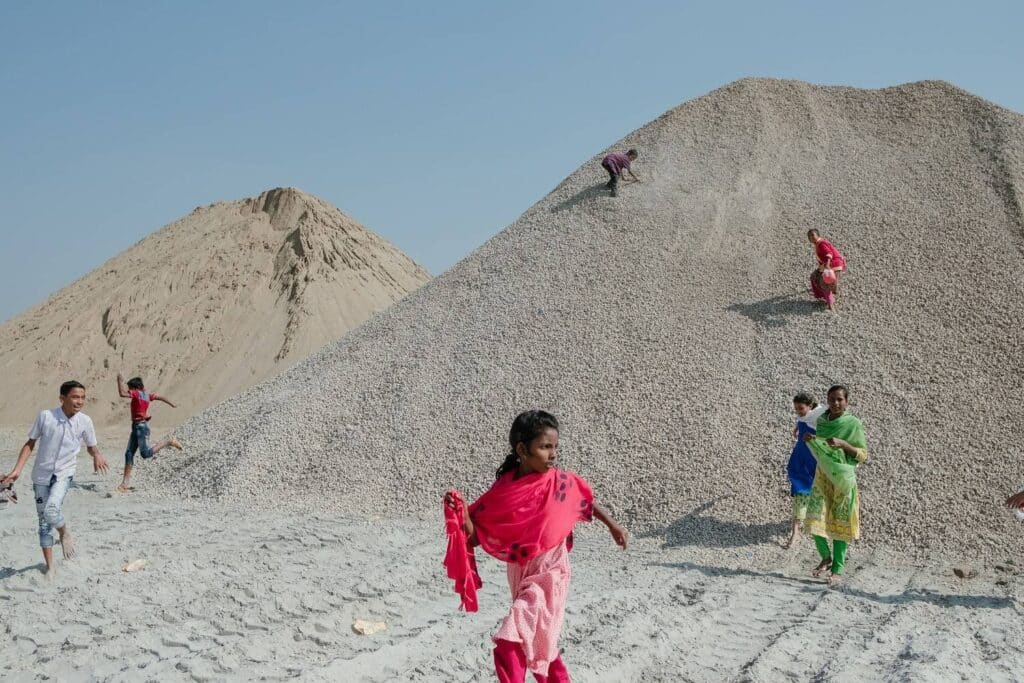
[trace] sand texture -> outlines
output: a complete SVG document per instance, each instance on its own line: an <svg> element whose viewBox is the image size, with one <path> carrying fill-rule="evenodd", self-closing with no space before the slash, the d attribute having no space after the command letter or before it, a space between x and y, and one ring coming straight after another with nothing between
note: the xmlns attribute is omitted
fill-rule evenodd
<svg viewBox="0 0 1024 683"><path fill-rule="evenodd" d="M763 541L781 532L789 503L784 468L791 446L791 396L801 389L823 396L828 385L845 382L851 389L851 411L865 421L872 460L859 471L865 545L946 553L947 558L998 554L1020 541L1020 529L999 506L1021 475L1018 397L1024 389L1024 281L1015 276L1024 264L1024 118L943 82L922 82L875 91L761 79L737 82L673 109L612 146L638 148L640 184L623 186L617 199L607 196L597 154L496 237L444 274L297 367L189 420L179 431L188 448L181 461L164 460L144 473L153 489L275 506L263 493L271 480L287 501L345 515L435 514L440 492L455 484L474 497L493 479L513 415L530 406L552 410L562 421L562 464L590 479L600 500L631 527L689 544L726 547ZM815 262L804 231L819 228L849 259L836 315L811 299L806 281Z"/></svg>
<svg viewBox="0 0 1024 683"><path fill-rule="evenodd" d="M338 337L427 281L429 274L391 245L319 198L291 188L278 188L252 198L197 208L185 218L162 228L40 304L0 326L0 365L5 391L0 400L0 424L27 429L40 406L56 405L57 386L70 377L83 382L91 394L85 411L99 424L127 422L127 408L117 397L114 379L119 369L128 377L141 374L148 387L167 394L180 408L159 407L159 426L170 426L250 386L276 374Z"/></svg>
<svg viewBox="0 0 1024 683"><path fill-rule="evenodd" d="M503 564L485 556L479 559L484 584L479 614L463 614L440 565L445 540L439 522L342 517L336 514L287 515L230 504L154 500L143 494L106 497L116 478L93 476L84 457L64 510L80 551L75 561L58 560L58 574L51 583L41 575L32 504L0 507L0 680L9 681L55 680L66 681L492 681L489 639L509 606ZM572 555L573 582L561 644L574 681L920 681L1015 681L1024 667L1024 574L1012 558L989 566L974 565L977 577L960 581L943 560L920 565L883 550L853 549L844 587L831 591L808 575L816 556L808 539L787 553L774 542L714 548L654 536L635 540L632 549L620 552L599 525L582 526ZM385 624L385 631L359 636L352 628L359 621ZM124 566L144 559L144 568L125 573Z"/></svg>

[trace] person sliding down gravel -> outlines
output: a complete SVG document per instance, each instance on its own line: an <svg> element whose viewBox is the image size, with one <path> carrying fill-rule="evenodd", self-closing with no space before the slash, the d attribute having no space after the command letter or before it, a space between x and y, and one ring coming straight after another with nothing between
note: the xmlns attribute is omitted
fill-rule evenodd
<svg viewBox="0 0 1024 683"><path fill-rule="evenodd" d="M634 173L631 168L631 163L638 158L638 153L636 149L630 149L625 154L616 152L611 153L605 156L602 161L602 166L609 174L610 178L606 186L610 191L611 196L617 196L618 188L618 183L622 176L623 171L628 172L633 182L639 182L639 178Z"/></svg>
<svg viewBox="0 0 1024 683"><path fill-rule="evenodd" d="M808 239L814 246L818 265L811 275L811 286L815 297L826 301L829 310L835 310L835 298L838 293L838 282L841 272L846 271L846 262L841 253L826 239L822 237L816 229L812 229L807 232ZM831 281L828 281L827 271L831 271Z"/></svg>

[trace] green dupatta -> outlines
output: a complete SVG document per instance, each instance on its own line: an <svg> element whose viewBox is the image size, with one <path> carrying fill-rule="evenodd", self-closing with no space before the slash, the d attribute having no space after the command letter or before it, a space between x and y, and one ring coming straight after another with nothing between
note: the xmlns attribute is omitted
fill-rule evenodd
<svg viewBox="0 0 1024 683"><path fill-rule="evenodd" d="M830 419L827 412L817 419L816 434L808 444L820 470L842 495L849 496L856 487L855 471L859 460L864 458L851 459L841 448L829 446L826 439L837 437L866 453L866 441L863 425L859 419L847 412L836 419Z"/></svg>

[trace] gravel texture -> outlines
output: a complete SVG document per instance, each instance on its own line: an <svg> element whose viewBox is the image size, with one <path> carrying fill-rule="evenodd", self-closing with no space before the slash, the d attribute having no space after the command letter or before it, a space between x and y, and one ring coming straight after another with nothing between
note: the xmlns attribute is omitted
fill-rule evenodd
<svg viewBox="0 0 1024 683"><path fill-rule="evenodd" d="M851 388L851 410L866 424L871 460L860 472L864 538L870 543L964 555L993 554L1020 540L1021 528L1000 504L1023 480L1018 398L1024 393L1021 266L1024 259L1024 117L939 81L872 90L744 79L672 110L612 146L641 150L635 169L644 183L624 186L615 200L607 196L597 154L496 237L447 272L296 367L192 418L179 431L187 452L146 466L166 491L271 506L287 503L355 515L440 514L439 495L453 484L475 496L493 479L513 416L531 406L552 410L562 421L562 465L590 479L600 500L637 531L661 534L673 544L731 547L759 541L783 531L789 514L785 465L791 445L791 395L843 382ZM806 281L815 261L804 231L818 227L849 259L836 315L811 298Z"/></svg>

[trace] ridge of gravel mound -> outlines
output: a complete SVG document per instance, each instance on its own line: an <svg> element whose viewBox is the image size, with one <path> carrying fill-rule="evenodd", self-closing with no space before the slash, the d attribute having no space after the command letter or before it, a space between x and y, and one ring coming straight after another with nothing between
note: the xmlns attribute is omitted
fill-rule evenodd
<svg viewBox="0 0 1024 683"><path fill-rule="evenodd" d="M600 499L637 530L664 534L669 543L727 547L770 538L788 526L789 504L785 467L792 441L791 395L804 389L821 396L835 382L851 387L851 410L866 424L871 460L860 472L864 539L891 545L963 552L1000 551L1021 529L999 506L1022 473L1018 398L1024 389L1022 267L1024 259L1024 118L943 82L924 82L877 90L815 86L799 82L749 78L685 103L625 137L612 148L637 147L642 184L624 186L615 200L607 196L597 154L503 231L448 272L293 369L202 413L180 428L189 451L182 459L165 458L153 469L167 491L275 504L282 500L359 515L437 514L441 492L455 484L474 496L493 479L513 415L531 406L551 410L562 420L562 464L590 479ZM815 261L804 232L812 226L834 241L849 261L836 316L811 299L806 281Z"/></svg>

